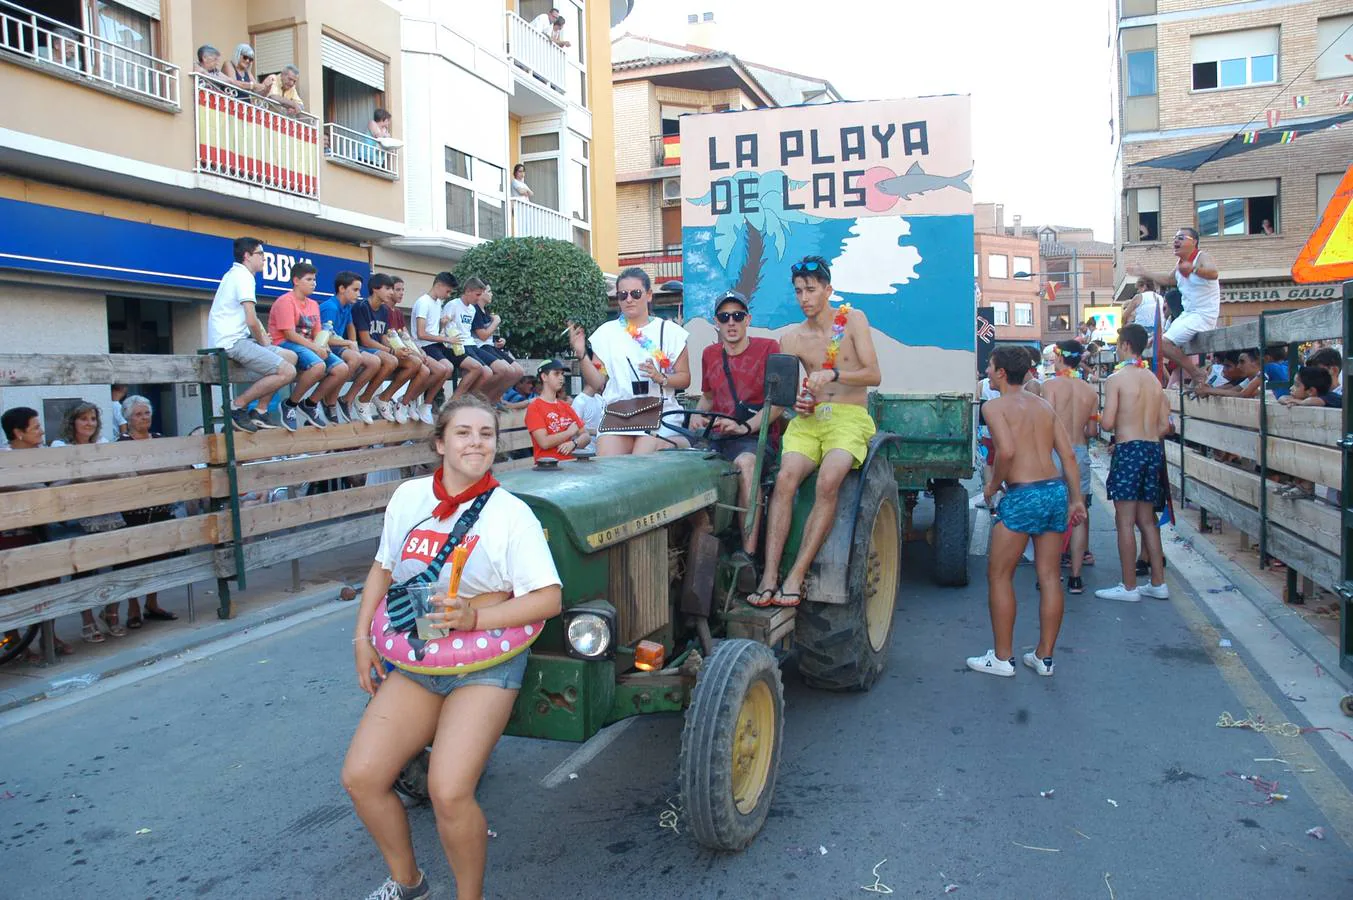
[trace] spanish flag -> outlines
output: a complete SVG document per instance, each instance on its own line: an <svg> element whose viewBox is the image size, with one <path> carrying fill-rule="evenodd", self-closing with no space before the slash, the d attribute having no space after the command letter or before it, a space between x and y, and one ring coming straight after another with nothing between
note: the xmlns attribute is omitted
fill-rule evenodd
<svg viewBox="0 0 1353 900"><path fill-rule="evenodd" d="M665 135L663 138L663 161L664 165L678 165L681 161L681 143L679 135Z"/></svg>

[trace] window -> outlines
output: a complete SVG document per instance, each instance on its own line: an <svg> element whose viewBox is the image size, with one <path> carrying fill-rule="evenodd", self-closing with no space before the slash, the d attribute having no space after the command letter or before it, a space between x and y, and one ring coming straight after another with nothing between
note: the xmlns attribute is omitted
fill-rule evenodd
<svg viewBox="0 0 1353 900"><path fill-rule="evenodd" d="M488 198L481 196L477 199L478 213L478 236L490 240L505 237L505 200L497 198Z"/></svg>
<svg viewBox="0 0 1353 900"><path fill-rule="evenodd" d="M994 325L1009 325L1008 304L1001 302L996 302L992 304Z"/></svg>
<svg viewBox="0 0 1353 900"><path fill-rule="evenodd" d="M446 226L447 230L470 234L475 234L474 213L474 195L472 191L459 185L448 182L446 186Z"/></svg>
<svg viewBox="0 0 1353 900"><path fill-rule="evenodd" d="M1192 89L1196 91L1276 83L1278 79L1278 62L1279 28L1273 27L1195 36L1191 39Z"/></svg>
<svg viewBox="0 0 1353 900"><path fill-rule="evenodd" d="M714 21L714 16L713 12L708 11L704 12L702 18L704 22L710 22Z"/></svg>
<svg viewBox="0 0 1353 900"><path fill-rule="evenodd" d="M980 254L975 252L973 255L973 270L975 278L980 277L981 272L980 269Z"/></svg>
<svg viewBox="0 0 1353 900"><path fill-rule="evenodd" d="M1130 97L1155 95L1157 90L1156 51L1152 49L1126 53L1127 86L1126 95Z"/></svg>
<svg viewBox="0 0 1353 900"><path fill-rule="evenodd" d="M446 229L491 240L506 235L506 185L504 168L450 147L444 147L444 165L447 176L446 185Z"/></svg>
<svg viewBox="0 0 1353 900"><path fill-rule="evenodd" d="M1278 203L1278 179L1259 179L1259 180L1195 186L1195 200L1197 227L1200 234L1206 236L1228 236L1277 234L1280 223L1277 215Z"/></svg>
<svg viewBox="0 0 1353 900"><path fill-rule="evenodd" d="M699 20L698 14L688 14L687 19L688 24L697 24Z"/></svg>
<svg viewBox="0 0 1353 900"><path fill-rule="evenodd" d="M157 55L159 2L148 3L143 0L128 0L126 4L95 0L89 30L122 48L151 56ZM117 84L144 92L153 91L154 87L141 59L130 54L124 55L115 51L111 54L97 54L98 74L103 78Z"/></svg>
<svg viewBox="0 0 1353 900"><path fill-rule="evenodd" d="M1015 326L1034 326L1033 309L1032 304L1024 303L1014 303Z"/></svg>
<svg viewBox="0 0 1353 900"><path fill-rule="evenodd" d="M1159 188L1134 188L1125 192L1125 204L1128 216L1127 242L1152 242L1160 240L1159 221L1159 209L1160 203Z"/></svg>
<svg viewBox="0 0 1353 900"><path fill-rule="evenodd" d="M467 180L471 177L470 172L470 163L471 157L467 154L449 147L445 147L445 169L447 173Z"/></svg>
<svg viewBox="0 0 1353 900"><path fill-rule="evenodd" d="M1353 75L1353 14L1319 19L1317 25L1317 48L1324 51L1316 60L1316 75L1318 79Z"/></svg>
<svg viewBox="0 0 1353 900"><path fill-rule="evenodd" d="M575 226L573 230L573 242L582 250L590 254L591 252L591 233L589 230Z"/></svg>
<svg viewBox="0 0 1353 900"><path fill-rule="evenodd" d="M1022 280L1029 280L1034 272L1034 268L1032 258L1016 256L1013 260L1014 270L1016 278Z"/></svg>
<svg viewBox="0 0 1353 900"><path fill-rule="evenodd" d="M1069 332L1071 328L1069 305L1051 305L1047 308L1048 332Z"/></svg>
<svg viewBox="0 0 1353 900"><path fill-rule="evenodd" d="M588 221L589 211L589 189L588 166L576 160L569 163L574 175L574 189L576 193L573 211L573 217L584 222Z"/></svg>
<svg viewBox="0 0 1353 900"><path fill-rule="evenodd" d="M988 276L992 278L1008 278L1008 257L1002 254L988 254Z"/></svg>
<svg viewBox="0 0 1353 900"><path fill-rule="evenodd" d="M1329 204L1342 177L1342 173L1326 173L1317 175L1317 194L1316 213L1317 217L1321 216Z"/></svg>
<svg viewBox="0 0 1353 900"><path fill-rule="evenodd" d="M383 62L356 49L328 35L321 35L321 54L325 120L365 135L374 108L385 106L385 66Z"/></svg>

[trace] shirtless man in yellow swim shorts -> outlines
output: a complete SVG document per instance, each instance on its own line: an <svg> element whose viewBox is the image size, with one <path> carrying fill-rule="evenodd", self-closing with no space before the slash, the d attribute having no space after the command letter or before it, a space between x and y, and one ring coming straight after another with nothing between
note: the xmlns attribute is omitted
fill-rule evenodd
<svg viewBox="0 0 1353 900"><path fill-rule="evenodd" d="M863 463L875 426L866 409L867 388L881 384L881 373L865 313L845 305L833 308L830 268L821 257L807 257L790 268L796 296L806 320L780 336L781 351L797 356L808 373L791 421L783 436L781 465L770 502L764 572L757 590L746 599L754 606L797 606L802 599L804 579L835 519L839 490L847 474ZM791 521L792 508L797 489L816 469L818 473L813 507L805 526L797 557L783 581L778 581L781 560Z"/></svg>

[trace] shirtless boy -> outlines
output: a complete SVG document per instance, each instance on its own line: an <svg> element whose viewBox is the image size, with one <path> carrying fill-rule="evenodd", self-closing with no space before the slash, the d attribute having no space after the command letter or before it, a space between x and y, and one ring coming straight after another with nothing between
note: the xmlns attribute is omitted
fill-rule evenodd
<svg viewBox="0 0 1353 900"><path fill-rule="evenodd" d="M1080 377L1079 370L1084 348L1076 339L1057 342L1054 361L1054 377L1044 382L1042 396L1052 407L1070 439L1079 471L1079 487L1087 508L1093 502L1090 491L1091 471L1087 439L1098 434L1098 392ZM1088 515L1086 520L1072 527L1069 549L1070 574L1065 589L1069 594L1082 594L1084 589L1081 571L1086 559L1088 544Z"/></svg>
<svg viewBox="0 0 1353 900"><path fill-rule="evenodd" d="M1115 434L1115 447L1106 484L1108 498L1115 503L1115 521L1123 582L1115 587L1096 591L1097 598L1137 602L1144 596L1168 600L1169 594L1164 579L1164 558L1155 508L1161 489L1160 471L1164 461L1160 439L1168 431L1169 403L1158 381L1139 359L1149 337L1141 325L1131 324L1120 329L1118 342L1119 368L1105 383L1105 406L1101 427ZM1137 586L1136 565L1138 554L1134 529L1140 529L1150 565L1150 583L1145 586Z"/></svg>
<svg viewBox="0 0 1353 900"><path fill-rule="evenodd" d="M764 573L757 590L746 599L754 606L797 606L802 599L804 579L835 519L839 490L848 472L863 464L875 426L866 409L867 388L881 384L881 373L865 313L843 306L833 309L830 269L823 258L811 256L790 267L793 287L806 321L788 330L780 339L781 351L797 356L808 372L793 419L783 435L781 464L770 502ZM782 582L778 578L796 490L816 469L817 475L814 504L805 526L798 554Z"/></svg>
<svg viewBox="0 0 1353 900"><path fill-rule="evenodd" d="M1067 431L1048 402L1022 388L1031 360L1023 346L996 347L988 366L988 376L1002 396L987 403L984 410L995 448L994 478L984 487L984 498L989 506L998 490L1004 489L1005 495L994 512L988 554L989 601L994 647L981 656L967 658L967 666L975 671L1006 677L1014 677L1013 631L1016 612L1013 579L1015 568L1032 536L1040 591L1040 639L1035 650L1024 655L1023 663L1041 676L1052 676L1055 643L1063 615L1064 600L1060 577L1060 554L1067 523L1078 525L1087 519L1081 492L1079 468ZM1054 451L1061 462L1061 475L1052 461Z"/></svg>

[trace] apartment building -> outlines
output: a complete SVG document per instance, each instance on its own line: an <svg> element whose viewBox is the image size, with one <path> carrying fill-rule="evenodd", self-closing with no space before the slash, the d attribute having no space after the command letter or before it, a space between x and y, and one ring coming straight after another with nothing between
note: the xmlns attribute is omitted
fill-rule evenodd
<svg viewBox="0 0 1353 900"><path fill-rule="evenodd" d="M556 0L554 4L488 0L454 4L376 0L97 0L0 0L0 70L6 87L0 137L0 309L23 327L0 341L3 351L192 353L204 343L207 311L218 280L231 264L231 238L245 233L264 240L267 259L260 285L261 306L290 287L290 268L303 259L318 266L321 300L340 270L401 272L408 279L410 301L469 247L507 233L556 236L588 247L604 268L615 269L615 231L608 215L596 222L592 211L614 206L608 39L612 17L628 14L628 0ZM213 44L228 61L246 44L259 77L294 67L303 108L285 108L193 69L198 46ZM191 386L132 385L156 402L156 431L183 435L200 422L199 402ZM72 398L107 402L107 386L84 389L0 389L0 405L28 404L43 411L50 432ZM552 41L529 21L555 5L567 16L566 47ZM367 126L376 107L390 110L399 149L372 139ZM511 163L526 163L533 194L518 205L509 196Z"/></svg>
<svg viewBox="0 0 1353 900"><path fill-rule="evenodd" d="M1017 225L1007 229L1007 233L1032 233L1038 241L1041 277L1040 296L1043 301L1041 324L1043 345L1075 337L1081 323L1089 317L1088 309L1115 303L1114 247L1111 243L1095 240L1093 231L1087 228L1049 225L1021 226Z"/></svg>
<svg viewBox="0 0 1353 900"><path fill-rule="evenodd" d="M1133 263L1157 271L1172 268L1170 241L1179 226L1195 226L1220 265L1223 325L1254 319L1263 311L1302 307L1338 297L1338 285L1295 285L1290 270L1353 155L1353 7L1340 0L1111 0L1113 61L1112 97L1118 186L1115 246L1120 250L1116 280L1118 297L1130 295L1134 283L1124 270Z"/></svg>
<svg viewBox="0 0 1353 900"><path fill-rule="evenodd" d="M1043 300L1040 289L1042 273L1038 238L1031 232L1026 233L1018 224L1008 232L1004 222L1004 206L997 203L975 203L974 208L974 276L978 308L989 307L992 311L991 321L996 328L996 345L1019 344L1038 347L1042 336Z"/></svg>
<svg viewBox="0 0 1353 900"><path fill-rule="evenodd" d="M682 115L835 101L843 99L829 81L755 63L701 44L675 43L627 33L611 43L611 74L614 98L616 173L620 266L639 265L660 283L682 279L681 194L679 168L681 159L680 120ZM709 42L718 37L711 20L692 15L693 36Z"/></svg>

